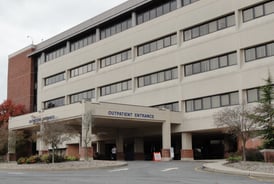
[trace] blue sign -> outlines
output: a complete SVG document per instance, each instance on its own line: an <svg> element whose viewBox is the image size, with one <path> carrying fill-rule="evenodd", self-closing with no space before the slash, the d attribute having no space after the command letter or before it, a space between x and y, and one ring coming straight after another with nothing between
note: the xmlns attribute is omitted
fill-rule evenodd
<svg viewBox="0 0 274 184"><path fill-rule="evenodd" d="M42 118L40 117L34 117L33 119L29 120L29 123L32 124L37 124L42 122L54 120L55 118L55 116L53 115L49 116L46 116Z"/></svg>

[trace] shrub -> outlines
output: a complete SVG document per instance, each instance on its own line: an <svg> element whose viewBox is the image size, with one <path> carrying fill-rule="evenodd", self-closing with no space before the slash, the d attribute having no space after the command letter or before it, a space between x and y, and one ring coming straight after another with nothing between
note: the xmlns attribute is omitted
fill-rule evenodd
<svg viewBox="0 0 274 184"><path fill-rule="evenodd" d="M37 163L41 161L40 157L37 155L32 155L34 156L30 156L30 157L26 159L26 163L29 164Z"/></svg>
<svg viewBox="0 0 274 184"><path fill-rule="evenodd" d="M50 159L48 154L44 154L40 156L40 159L42 163L50 163Z"/></svg>
<svg viewBox="0 0 274 184"><path fill-rule="evenodd" d="M240 162L242 160L242 156L241 156L236 153L233 153L229 154L229 155L227 159L228 162L231 163Z"/></svg>
<svg viewBox="0 0 274 184"><path fill-rule="evenodd" d="M249 161L264 161L264 157L263 155L259 150L255 149L249 149L248 151L247 149L246 156L246 160Z"/></svg>
<svg viewBox="0 0 274 184"><path fill-rule="evenodd" d="M27 159L28 158L22 157L21 157L17 160L17 164L25 164Z"/></svg>
<svg viewBox="0 0 274 184"><path fill-rule="evenodd" d="M74 156L66 156L65 159L67 161L78 161L80 159Z"/></svg>

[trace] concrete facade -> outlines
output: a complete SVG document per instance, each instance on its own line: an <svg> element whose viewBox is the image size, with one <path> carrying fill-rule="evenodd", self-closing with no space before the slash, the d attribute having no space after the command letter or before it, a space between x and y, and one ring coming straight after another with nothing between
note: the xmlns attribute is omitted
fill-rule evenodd
<svg viewBox="0 0 274 184"><path fill-rule="evenodd" d="M37 45L37 49L29 56L39 63L37 77L37 111L43 112L10 119L10 130L22 129L33 126L29 123L31 115L45 117L54 115L60 121L81 121L83 113L88 112L83 106L82 101L87 92L94 94L88 100L95 103L103 103L106 108L103 114L95 108L92 114L99 117L94 122L95 128L90 132L96 136L92 141L98 152L105 152L113 145L117 145L117 158L125 158L125 149L134 150L135 157L143 158L146 150L156 148L159 144L164 159L169 160L171 156L170 147L175 147L175 154L179 155L180 159L192 159L198 154L196 150L208 152L212 155L225 155L226 149L214 154L215 148L222 148L226 139L223 131L214 125L213 114L225 107L248 103L248 90L257 88L263 85L268 75L274 72L273 57L273 32L274 26L273 1L255 0L246 1L230 0L208 0L192 1L188 6L184 0L159 2L155 1L135 1L131 0ZM111 34L119 29L117 22L124 22L125 16L132 20L130 27L116 34ZM158 11L160 6L164 12L169 6L170 12L145 22L145 18L153 15L153 10ZM139 117L131 117L137 110L145 114L153 114L154 119L143 119ZM89 33L94 34L93 43L87 44L88 40L76 38ZM263 7L263 15L254 15L251 20L247 20L247 13L254 12ZM147 107L165 107L177 112L164 112L162 117L158 113L159 109ZM255 49L255 59L247 61L250 47ZM194 140L194 136L204 136L208 139L199 144L199 138ZM261 52L259 46L264 46L266 54L261 57ZM126 112L119 117L115 117L118 112ZM135 121L143 123L141 127L137 126ZM118 58L122 57L125 52L127 57L123 60ZM210 32L211 26L215 24L215 30ZM214 66L213 61L216 57L218 63ZM134 128L141 128L136 135ZM109 31L110 36L101 37ZM112 127L112 121L117 122L116 126ZM208 62L204 69L201 65ZM126 123L125 116L131 121ZM142 17L144 22L138 22ZM87 70L88 65L93 69ZM188 73L191 65L191 74ZM120 86L125 85L125 89Z"/></svg>

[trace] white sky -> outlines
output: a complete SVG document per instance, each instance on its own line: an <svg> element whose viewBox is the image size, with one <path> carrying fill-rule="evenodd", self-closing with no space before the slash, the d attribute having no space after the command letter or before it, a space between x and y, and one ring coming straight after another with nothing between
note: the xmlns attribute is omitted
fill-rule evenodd
<svg viewBox="0 0 274 184"><path fill-rule="evenodd" d="M36 44L68 29L113 7L127 0L0 0L0 104L7 98L7 83L8 61L8 55L9 55L33 43ZM28 38L29 35L32 38Z"/></svg>

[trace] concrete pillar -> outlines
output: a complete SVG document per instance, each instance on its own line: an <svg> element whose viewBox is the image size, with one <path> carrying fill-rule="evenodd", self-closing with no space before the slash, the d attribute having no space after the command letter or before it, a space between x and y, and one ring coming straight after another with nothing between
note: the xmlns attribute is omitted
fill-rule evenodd
<svg viewBox="0 0 274 184"><path fill-rule="evenodd" d="M135 138L134 143L134 159L137 160L144 160L144 143L143 138Z"/></svg>
<svg viewBox="0 0 274 184"><path fill-rule="evenodd" d="M162 125L162 152L161 150L162 154L162 160L165 161L170 161L171 159L170 151L171 143L171 125L170 121L165 121Z"/></svg>
<svg viewBox="0 0 274 184"><path fill-rule="evenodd" d="M100 41L100 29L98 28L96 28L96 42Z"/></svg>
<svg viewBox="0 0 274 184"><path fill-rule="evenodd" d="M177 7L178 9L182 7L182 0L177 0Z"/></svg>
<svg viewBox="0 0 274 184"><path fill-rule="evenodd" d="M181 137L182 139L182 145L181 156L181 160L193 160L194 156L193 154L192 143L192 134L190 133L182 133Z"/></svg>
<svg viewBox="0 0 274 184"><path fill-rule="evenodd" d="M40 137L39 139L38 137L37 144L37 148L40 156L41 155L48 153L48 147L45 142L44 142L42 137ZM41 121L40 128L40 134L43 135L44 129L44 125Z"/></svg>
<svg viewBox="0 0 274 184"><path fill-rule="evenodd" d="M91 121L92 115L88 113L82 116L82 135L81 133L82 138L81 141L82 139L80 154L81 159L93 159L92 139L92 123Z"/></svg>
<svg viewBox="0 0 274 184"><path fill-rule="evenodd" d="M65 55L66 54L70 53L70 42L68 40L66 43Z"/></svg>
<svg viewBox="0 0 274 184"><path fill-rule="evenodd" d="M132 12L132 27L136 26L137 24L137 19L136 12Z"/></svg>
<svg viewBox="0 0 274 184"><path fill-rule="evenodd" d="M8 138L8 153L7 157L8 156L7 160L10 161L16 161L16 132L12 131L9 131Z"/></svg>
<svg viewBox="0 0 274 184"><path fill-rule="evenodd" d="M46 52L42 52L41 57L40 55L41 59L41 63L45 63L46 62L45 53Z"/></svg>
<svg viewBox="0 0 274 184"><path fill-rule="evenodd" d="M117 160L124 160L124 141L122 136L118 134L117 133L116 140L116 146L117 152L116 150Z"/></svg>

